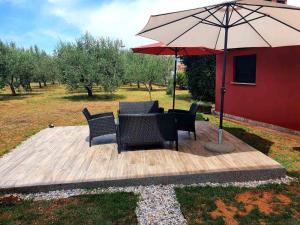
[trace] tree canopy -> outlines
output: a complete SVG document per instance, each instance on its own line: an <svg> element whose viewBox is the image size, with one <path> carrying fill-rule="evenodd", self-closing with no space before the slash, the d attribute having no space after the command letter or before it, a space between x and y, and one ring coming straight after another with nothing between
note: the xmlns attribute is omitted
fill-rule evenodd
<svg viewBox="0 0 300 225"><path fill-rule="evenodd" d="M88 96L93 96L93 86L100 86L105 92L112 93L118 88L121 83L124 71L123 70L123 63L121 53L122 42L118 40L113 40L106 38L99 38L97 39L87 33L73 43L69 42L60 42L56 52L57 57L60 70L60 81L65 84L66 84L69 89L75 90L81 87L84 87L88 94Z"/></svg>
<svg viewBox="0 0 300 225"><path fill-rule="evenodd" d="M138 54L130 52L126 52L125 61L125 82L139 83L143 84L146 88L148 90L150 99L151 99L152 84L166 84L166 79L170 76L172 68L173 61L171 57L161 56L157 56L142 54Z"/></svg>
<svg viewBox="0 0 300 225"><path fill-rule="evenodd" d="M207 56L192 56L183 58L183 62L186 66L186 73L188 80L188 89L191 94L193 99L211 102L215 102L215 71L216 61L214 55L209 55Z"/></svg>

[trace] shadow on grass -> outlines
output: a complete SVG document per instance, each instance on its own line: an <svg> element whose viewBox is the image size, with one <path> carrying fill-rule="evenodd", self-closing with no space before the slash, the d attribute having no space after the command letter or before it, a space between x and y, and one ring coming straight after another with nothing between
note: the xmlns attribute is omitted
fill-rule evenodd
<svg viewBox="0 0 300 225"><path fill-rule="evenodd" d="M191 94L176 94L176 100L182 100L190 102L192 99L190 95Z"/></svg>
<svg viewBox="0 0 300 225"><path fill-rule="evenodd" d="M260 151L265 154L268 155L271 147L274 143L255 134L247 132L245 129L240 128L224 127L224 129L235 136L249 145Z"/></svg>
<svg viewBox="0 0 300 225"><path fill-rule="evenodd" d="M92 97L90 97L85 94L86 95L72 95L61 97L61 98L72 101L110 101L121 100L127 98L123 95L117 94L108 95L104 94L100 95L95 95Z"/></svg>
<svg viewBox="0 0 300 225"><path fill-rule="evenodd" d="M23 99L39 95L43 94L41 93L32 92L30 93L20 93L16 95L6 94L7 93L3 94L0 94L0 101L15 100L23 100Z"/></svg>
<svg viewBox="0 0 300 225"><path fill-rule="evenodd" d="M300 147L293 147L293 150L296 151L300 152Z"/></svg>
<svg viewBox="0 0 300 225"><path fill-rule="evenodd" d="M119 89L122 89L120 90L129 91L134 91L132 92L137 91L143 91L148 92L148 90L144 87L136 88L138 87L123 87ZM150 92L155 92L162 91L166 90L164 88L158 89L154 88L156 89L154 89Z"/></svg>

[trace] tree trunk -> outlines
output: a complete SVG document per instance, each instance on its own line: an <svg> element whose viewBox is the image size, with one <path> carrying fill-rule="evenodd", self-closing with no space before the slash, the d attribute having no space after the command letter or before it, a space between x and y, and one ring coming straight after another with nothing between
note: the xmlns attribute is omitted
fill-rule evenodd
<svg viewBox="0 0 300 225"><path fill-rule="evenodd" d="M55 83L54 79L52 82L52 85L56 84Z"/></svg>
<svg viewBox="0 0 300 225"><path fill-rule="evenodd" d="M152 92L153 89L151 80L149 83L149 87Z"/></svg>
<svg viewBox="0 0 300 225"><path fill-rule="evenodd" d="M11 90L12 95L16 95L15 87L11 84L9 84L9 86Z"/></svg>
<svg viewBox="0 0 300 225"><path fill-rule="evenodd" d="M91 88L87 86L85 86L85 88L88 94L88 97L93 97L93 93Z"/></svg>
<svg viewBox="0 0 300 225"><path fill-rule="evenodd" d="M47 85L46 81L45 80L44 83L43 81L45 88Z"/></svg>
<svg viewBox="0 0 300 225"><path fill-rule="evenodd" d="M42 85L40 81L38 81L39 85L39 88L42 88Z"/></svg>
<svg viewBox="0 0 300 225"><path fill-rule="evenodd" d="M31 84L29 81L28 85L28 89L31 93L32 89Z"/></svg>
<svg viewBox="0 0 300 225"><path fill-rule="evenodd" d="M149 88L145 82L144 84L145 86L148 91L149 95L150 101L152 100L151 89L149 85Z"/></svg>
<svg viewBox="0 0 300 225"><path fill-rule="evenodd" d="M140 88L140 82L138 80L137 85L137 87Z"/></svg>

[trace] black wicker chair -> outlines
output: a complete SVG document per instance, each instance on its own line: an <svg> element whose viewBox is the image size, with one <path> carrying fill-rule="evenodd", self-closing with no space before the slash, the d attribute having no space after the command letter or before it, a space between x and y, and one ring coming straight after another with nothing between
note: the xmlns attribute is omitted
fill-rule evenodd
<svg viewBox="0 0 300 225"><path fill-rule="evenodd" d="M159 107L159 105L158 101L143 101L139 102L119 102L119 109L118 113L121 114L137 114L156 113L164 113L164 108Z"/></svg>
<svg viewBox="0 0 300 225"><path fill-rule="evenodd" d="M89 127L90 134L89 135L89 145L91 148L91 143L93 138L109 134L115 134L116 132L116 127L114 119L114 116L112 112L104 113L97 114L91 115L88 109L84 108L82 111L87 120Z"/></svg>
<svg viewBox="0 0 300 225"><path fill-rule="evenodd" d="M168 112L169 114L173 114L175 117L177 121L177 129L180 130L191 132L193 131L195 140L196 140L196 131L195 126L196 114L198 109L198 105L196 103L192 103L190 107L189 111L185 110L174 109L170 109Z"/></svg>
<svg viewBox="0 0 300 225"><path fill-rule="evenodd" d="M133 146L148 145L162 143L166 141L176 141L176 149L178 152L178 136L177 132L175 119L173 115L169 114L119 114L119 123L117 129L117 133L118 153L120 153L123 148L127 146Z"/></svg>

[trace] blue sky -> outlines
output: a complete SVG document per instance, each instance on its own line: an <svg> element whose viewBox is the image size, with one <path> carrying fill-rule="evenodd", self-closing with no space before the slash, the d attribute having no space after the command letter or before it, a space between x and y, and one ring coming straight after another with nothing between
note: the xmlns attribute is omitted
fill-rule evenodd
<svg viewBox="0 0 300 225"><path fill-rule="evenodd" d="M222 2L222 0L119 0L18 0L0 0L0 39L6 41L12 41L16 42L18 46L28 47L35 44L50 53L52 52L59 40L67 41L71 41L87 31L96 36L102 36L122 39L127 48L151 42L150 40L135 36L135 35L146 23L150 15L166 12L192 8ZM289 4L300 6L300 0L288 0Z"/></svg>

